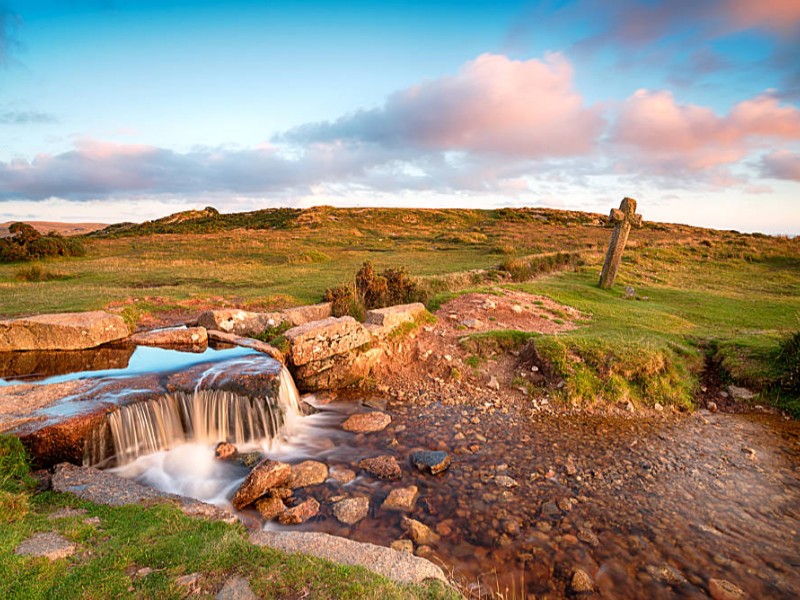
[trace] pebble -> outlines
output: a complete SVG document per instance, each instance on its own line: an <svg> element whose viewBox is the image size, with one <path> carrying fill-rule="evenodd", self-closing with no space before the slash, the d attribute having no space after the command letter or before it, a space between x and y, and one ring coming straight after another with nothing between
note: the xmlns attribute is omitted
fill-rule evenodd
<svg viewBox="0 0 800 600"><path fill-rule="evenodd" d="M358 463L358 467L379 479L390 480L399 480L402 476L402 471L394 456L385 455L364 459Z"/></svg>
<svg viewBox="0 0 800 600"><path fill-rule="evenodd" d="M401 526L415 544L420 545L429 545L435 543L439 540L439 536L431 530L428 526L421 522L411 518L404 516L401 521Z"/></svg>
<svg viewBox="0 0 800 600"><path fill-rule="evenodd" d="M745 593L736 585L726 580L710 578L709 581L709 592L713 600L740 600L745 598Z"/></svg>
<svg viewBox="0 0 800 600"><path fill-rule="evenodd" d="M441 473L451 465L452 459L447 452L441 451L420 450L412 452L410 456L410 463L421 472L427 472L434 475Z"/></svg>
<svg viewBox="0 0 800 600"><path fill-rule="evenodd" d="M412 512L418 493L418 487L413 485L402 488L396 488L391 491L381 507L382 509L406 512Z"/></svg>
<svg viewBox="0 0 800 600"><path fill-rule="evenodd" d="M414 554L414 549L413 542L408 539L401 539L393 541L389 546L396 551L405 552L409 554Z"/></svg>
<svg viewBox="0 0 800 600"><path fill-rule="evenodd" d="M342 423L342 429L355 433L371 433L381 431L387 427L391 422L391 418L388 414L378 411L374 411L369 413L359 413L351 415Z"/></svg>
<svg viewBox="0 0 800 600"><path fill-rule="evenodd" d="M496 484L501 487L508 488L516 487L520 484L516 480L508 476L504 475L499 475L494 478Z"/></svg>
<svg viewBox="0 0 800 600"><path fill-rule="evenodd" d="M576 569L572 577L570 585L571 590L576 593L584 593L593 591L594 587L594 584L589 574L584 569Z"/></svg>

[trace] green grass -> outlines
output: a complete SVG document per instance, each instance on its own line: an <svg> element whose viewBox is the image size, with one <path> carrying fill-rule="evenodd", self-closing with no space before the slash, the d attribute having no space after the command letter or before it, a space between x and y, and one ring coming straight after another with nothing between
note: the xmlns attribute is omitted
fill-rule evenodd
<svg viewBox="0 0 800 600"><path fill-rule="evenodd" d="M31 496L27 479L27 464L22 446L12 436L0 436L0 464L3 468L1 499L14 498L18 509L12 517L0 520L0 597L33 599L44 598L184 598L186 593L174 584L177 577L196 572L201 573L205 590L212 597L230 575L237 573L248 579L254 592L261 597L364 598L454 598L455 594L440 584L424 586L400 586L361 568L344 566L301 555L289 555L250 544L245 527L187 517L172 505L108 507L81 501L70 495L48 492ZM55 560L17 556L13 550L35 532L56 531L78 545L78 551L70 558ZM83 508L88 514L51 520L46 516L62 507ZM99 517L100 525L83 523L87 517ZM144 568L153 569L149 575L138 576L137 571ZM0 506L10 506L7 499Z"/></svg>

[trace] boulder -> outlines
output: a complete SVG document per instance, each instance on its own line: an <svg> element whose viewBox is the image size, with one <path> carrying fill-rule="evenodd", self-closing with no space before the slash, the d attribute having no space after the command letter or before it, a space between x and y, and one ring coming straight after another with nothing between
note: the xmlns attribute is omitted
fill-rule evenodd
<svg viewBox="0 0 800 600"><path fill-rule="evenodd" d="M0 352L40 350L76 350L96 347L102 344L128 337L128 329L122 317L102 311L50 314L0 321Z"/></svg>
<svg viewBox="0 0 800 600"><path fill-rule="evenodd" d="M349 352L370 342L371 336L361 323L348 316L337 318L333 317L311 322L289 329L284 334L290 345L290 351L291 361L294 366L300 366Z"/></svg>
<svg viewBox="0 0 800 600"><path fill-rule="evenodd" d="M317 515L320 507L318 501L312 497L310 497L296 506L287 509L279 514L277 518L280 523L285 525L294 524L300 524Z"/></svg>
<svg viewBox="0 0 800 600"><path fill-rule="evenodd" d="M350 415L342 424L342 428L346 431L357 433L368 433L381 431L387 427L391 422L391 417L385 413L377 411L367 413L361 413Z"/></svg>
<svg viewBox="0 0 800 600"><path fill-rule="evenodd" d="M234 507L240 510L262 496L266 494L269 489L281 486L287 482L291 473L291 468L289 464L268 459L264 459L255 466L245 479L236 492L231 502Z"/></svg>
<svg viewBox="0 0 800 600"><path fill-rule="evenodd" d="M405 512L412 512L418 495L418 487L413 485L408 487L392 489L388 496L380 507L385 510L391 510Z"/></svg>
<svg viewBox="0 0 800 600"><path fill-rule="evenodd" d="M238 309L217 309L203 312L198 319L197 324L209 330L214 330L241 335L253 335L261 333L267 329L279 325L282 321L281 313L262 313L246 311Z"/></svg>
<svg viewBox="0 0 800 600"><path fill-rule="evenodd" d="M309 460L292 466L288 482L288 488L295 489L323 483L328 478L328 469L325 464L317 461Z"/></svg>
<svg viewBox="0 0 800 600"><path fill-rule="evenodd" d="M449 454L443 451L419 450L411 453L410 458L410 463L421 472L427 472L435 475L444 471L451 465L452 460Z"/></svg>
<svg viewBox="0 0 800 600"><path fill-rule="evenodd" d="M284 321L289 323L293 326L298 326L309 322L318 321L332 316L332 303L328 302L312 305L302 306L286 309L281 312Z"/></svg>
<svg viewBox="0 0 800 600"><path fill-rule="evenodd" d="M355 498L349 498L341 500L333 504L333 512L338 521L347 525L353 525L367 516L369 511L369 499L365 497L359 497Z"/></svg>
<svg viewBox="0 0 800 600"><path fill-rule="evenodd" d="M372 348L366 351L355 351L308 363L293 369L293 375L298 389L303 392L312 392L323 390L340 389L354 384L367 376L383 354L383 348Z"/></svg>
<svg viewBox="0 0 800 600"><path fill-rule="evenodd" d="M386 455L364 459L359 462L359 467L368 473L380 479L389 480L394 480L401 479L402 475L401 469L395 458L391 456Z"/></svg>
<svg viewBox="0 0 800 600"><path fill-rule="evenodd" d="M203 327L191 327L189 328L171 328L148 331L137 333L131 336L130 342L137 345L163 347L195 347L206 348L208 341L207 330Z"/></svg>
<svg viewBox="0 0 800 600"><path fill-rule="evenodd" d="M420 303L414 303L410 304L400 305L366 311L365 325L372 335L382 338L387 336L403 324L413 322L420 316L427 312L424 305Z"/></svg>

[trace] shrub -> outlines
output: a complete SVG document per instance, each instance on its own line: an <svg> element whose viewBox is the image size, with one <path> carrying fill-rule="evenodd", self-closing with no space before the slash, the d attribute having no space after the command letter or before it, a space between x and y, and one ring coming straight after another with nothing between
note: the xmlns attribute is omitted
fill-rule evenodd
<svg viewBox="0 0 800 600"><path fill-rule="evenodd" d="M77 238L65 238L56 232L51 232L46 235L42 235L30 225L20 222L15 222L9 228L12 237L0 239L0 262L16 262L48 257L65 256L81 256L85 254L85 249L82 243Z"/></svg>
<svg viewBox="0 0 800 600"><path fill-rule="evenodd" d="M780 385L783 391L795 396L800 396L800 330L784 338L780 343L775 363L778 373Z"/></svg>
<svg viewBox="0 0 800 600"><path fill-rule="evenodd" d="M62 274L46 270L39 265L32 265L32 266L19 269L15 274L15 278L20 281L37 282L67 279L67 276Z"/></svg>
<svg viewBox="0 0 800 600"><path fill-rule="evenodd" d="M500 264L499 269L510 274L513 281L524 281L529 279L534 275L529 262L520 258L509 258Z"/></svg>
<svg viewBox="0 0 800 600"><path fill-rule="evenodd" d="M20 440L16 436L5 434L0 434L0 490L12 493L17 493L32 489L33 481L29 474L30 468L27 453Z"/></svg>

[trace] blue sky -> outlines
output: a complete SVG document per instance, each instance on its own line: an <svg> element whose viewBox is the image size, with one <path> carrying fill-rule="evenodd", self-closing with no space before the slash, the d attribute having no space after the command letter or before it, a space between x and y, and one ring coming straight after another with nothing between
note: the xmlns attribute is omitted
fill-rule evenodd
<svg viewBox="0 0 800 600"><path fill-rule="evenodd" d="M646 219L752 231L800 234L800 6L795 0L721 0L689 1L579 0L543 2L259 2L72 0L0 0L0 221L18 219L138 221L209 203L224 212L316 204L467 207L546 206L605 212L625 195L635 196Z"/></svg>

